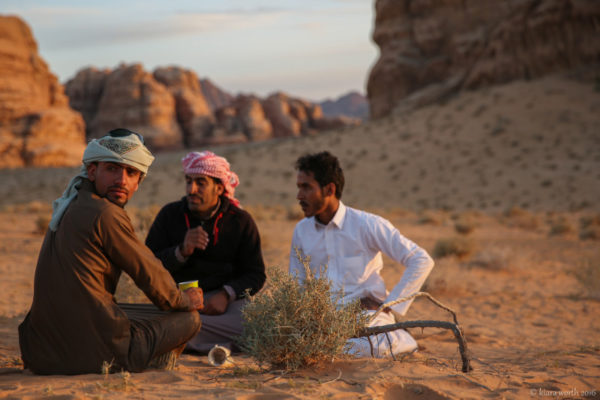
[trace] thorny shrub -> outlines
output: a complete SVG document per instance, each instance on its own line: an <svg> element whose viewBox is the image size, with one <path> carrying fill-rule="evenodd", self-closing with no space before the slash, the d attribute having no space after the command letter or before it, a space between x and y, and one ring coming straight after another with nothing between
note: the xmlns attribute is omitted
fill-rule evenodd
<svg viewBox="0 0 600 400"><path fill-rule="evenodd" d="M341 304L342 293L332 291L332 282L325 277L323 270L318 278L309 266L309 257L304 258L297 250L297 257L304 266L306 277L303 281L278 269L273 269L268 287L251 298L242 310L244 319L242 335L238 339L239 346L260 364L269 364L274 367L290 370L330 361L346 352L348 339L356 335L366 324L366 319L361 312L360 303L356 301L346 304Z"/></svg>
<svg viewBox="0 0 600 400"><path fill-rule="evenodd" d="M472 255L476 249L475 242L464 236L457 236L449 238L444 238L440 239L435 243L433 251L433 257L438 258L445 257L453 255L460 259L465 259Z"/></svg>

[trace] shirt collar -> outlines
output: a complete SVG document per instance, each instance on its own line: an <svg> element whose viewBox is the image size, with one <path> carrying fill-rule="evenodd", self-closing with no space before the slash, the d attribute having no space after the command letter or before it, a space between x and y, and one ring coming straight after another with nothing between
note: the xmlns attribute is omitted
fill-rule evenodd
<svg viewBox="0 0 600 400"><path fill-rule="evenodd" d="M346 207L340 200L339 204L338 209L332 219L328 224L332 224L338 228L338 229L342 229L346 214ZM318 221L316 217L312 217L314 221L316 229L323 228L326 226Z"/></svg>

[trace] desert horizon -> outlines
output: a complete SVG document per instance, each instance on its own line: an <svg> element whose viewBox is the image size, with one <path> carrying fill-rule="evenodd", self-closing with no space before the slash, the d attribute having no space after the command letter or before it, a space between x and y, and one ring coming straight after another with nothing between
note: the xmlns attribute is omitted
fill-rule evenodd
<svg viewBox="0 0 600 400"><path fill-rule="evenodd" d="M401 112L352 127L346 127L309 136L281 138L258 142L217 146L198 146L183 150L156 152L156 160L130 205L138 207L160 206L180 198L184 192L180 161L187 152L207 149L227 158L242 181L236 193L243 204L295 207L295 160L303 154L327 150L339 158L348 180L342 200L357 207L384 208L403 208L408 210L437 209L449 211L477 210L492 213L502 212L514 207L538 211L600 211L600 147L597 134L600 123L600 104L594 68L589 67L528 81L516 81L483 89L462 92L448 99L408 112ZM0 206L35 201L50 202L61 195L71 177L78 172L79 167L39 168L0 169L0 177L4 183L0 189Z"/></svg>

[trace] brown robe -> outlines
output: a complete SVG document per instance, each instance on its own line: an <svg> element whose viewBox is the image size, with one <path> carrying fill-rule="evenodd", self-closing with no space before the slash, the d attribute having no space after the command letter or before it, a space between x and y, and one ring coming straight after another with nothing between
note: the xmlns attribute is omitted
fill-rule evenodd
<svg viewBox="0 0 600 400"><path fill-rule="evenodd" d="M33 303L29 312L19 329L19 335L22 358L26 367L36 373L51 374L100 373L104 361L126 367L130 341L130 322L123 311L116 304L114 295L121 272L125 271L156 306L162 310L191 310L187 296L182 296L170 274L148 248L136 238L130 219L124 209L95 194L93 184L85 179L76 199L70 204L55 233L48 229L41 249L35 274Z"/></svg>

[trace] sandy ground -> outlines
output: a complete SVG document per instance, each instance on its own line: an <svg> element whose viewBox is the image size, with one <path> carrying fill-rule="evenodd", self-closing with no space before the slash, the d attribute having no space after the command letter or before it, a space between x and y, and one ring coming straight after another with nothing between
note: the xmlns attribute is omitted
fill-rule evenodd
<svg viewBox="0 0 600 400"><path fill-rule="evenodd" d="M16 329L29 307L33 293L33 276L44 225L50 212L49 202L61 193L74 168L0 170L0 398L38 399L166 398L273 399L353 398L376 399L585 398L600 397L600 166L600 96L591 81L569 76L556 76L533 82L519 82L478 92L465 93L440 104L349 129L312 137L214 149L229 157L242 182L238 195L257 221L263 241L263 251L268 268L286 268L293 228L300 214L294 203L294 159L305 152L328 149L339 155L348 176L344 202L383 214L405 234L433 254L440 241L465 237L470 253L462 257L436 255L436 266L423 288L455 310L466 334L474 371L462 374L459 351L451 332L437 329L412 330L420 345L419 353L397 360L341 359L327 365L291 373L261 369L247 356L235 355L235 367L224 369L210 367L205 356L183 355L175 371L151 371L133 374L38 377L22 369ZM128 210L141 237L159 205L183 195L178 153L161 154ZM450 320L448 315L422 298L415 302L405 318ZM398 281L404 267L386 258L383 274L390 288ZM116 294L119 300L137 298L125 279ZM458 235L456 223L472 228L470 234Z"/></svg>
<svg viewBox="0 0 600 400"><path fill-rule="evenodd" d="M37 219L49 212L37 203L0 213L0 262L3 278L0 288L0 397L81 399L94 398L275 398L455 399L556 397L555 393L576 390L579 394L594 390L600 395L600 296L600 240L579 239L578 221L587 215L572 213L544 213L524 215L500 216L466 213L456 215L442 212L411 213L403 211L391 211L385 214L401 231L433 253L438 240L456 237L455 222L468 217L473 230L465 237L470 241L472 253L464 257L437 257L435 267L424 289L456 311L467 338L474 370L467 374L461 372L461 361L456 342L450 332L438 329L412 330L421 347L418 353L400 360L342 359L325 366L290 373L262 370L247 356L235 355L235 367L224 369L211 367L204 356L183 355L175 371L151 371L135 374L65 376L43 377L23 371L19 358L17 327L30 305L36 257L43 236L37 232ZM284 268L289 254L288 246L295 220L282 214L278 209L263 207L256 214L262 235L265 259L270 268ZM407 320L422 319L451 320L448 314L422 299L415 302L406 316ZM390 284L397 282L404 267L387 259L383 275ZM116 299L131 299L131 290L120 284ZM573 228L553 234L558 220Z"/></svg>

